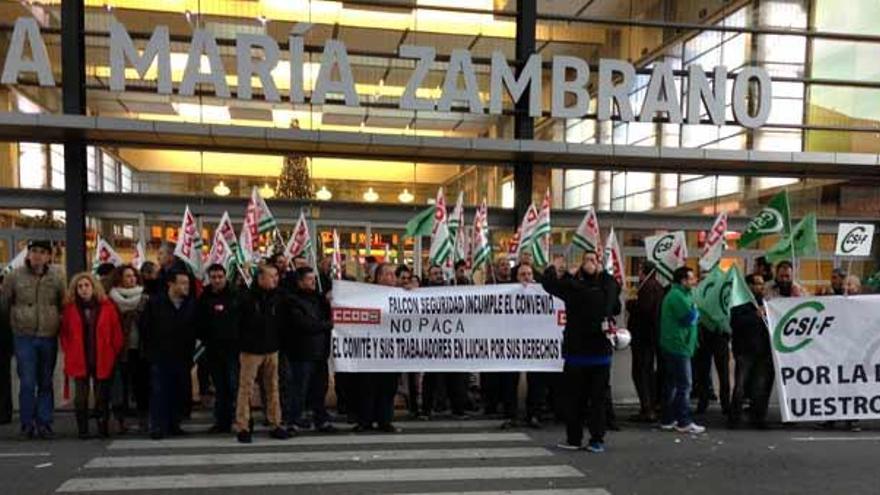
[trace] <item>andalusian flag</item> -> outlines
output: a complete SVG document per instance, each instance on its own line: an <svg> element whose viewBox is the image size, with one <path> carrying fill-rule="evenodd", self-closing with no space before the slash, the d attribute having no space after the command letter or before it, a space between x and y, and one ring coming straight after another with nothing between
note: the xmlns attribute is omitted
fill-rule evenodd
<svg viewBox="0 0 880 495"><path fill-rule="evenodd" d="M711 229L707 232L699 263L700 268L704 271L708 271L717 266L721 259L725 246L725 233L728 227L728 216L726 212L721 212L715 221Z"/></svg>
<svg viewBox="0 0 880 495"><path fill-rule="evenodd" d="M442 186L438 190L434 208L434 217L431 238L431 242L429 254L429 260L430 264L448 268L450 264L453 247L453 241L449 233L445 196L444 198Z"/></svg>
<svg viewBox="0 0 880 495"><path fill-rule="evenodd" d="M302 211L293 231L285 248L284 253L291 260L299 255L310 259L312 250L312 241L307 221Z"/></svg>
<svg viewBox="0 0 880 495"><path fill-rule="evenodd" d="M405 235L408 237L418 237L431 235L434 215L434 206L430 206L413 217L407 222Z"/></svg>
<svg viewBox="0 0 880 495"><path fill-rule="evenodd" d="M196 220L187 204L183 217L174 253L174 255L180 258L187 263L194 274L200 275L202 266L202 241L198 231Z"/></svg>
<svg viewBox="0 0 880 495"><path fill-rule="evenodd" d="M454 240L454 262L464 261L467 257L468 245L465 229L463 202L463 191L459 193L452 215L449 219L449 223L448 228Z"/></svg>
<svg viewBox="0 0 880 495"><path fill-rule="evenodd" d="M490 263L491 253L491 248L488 238L488 213L486 199L484 198L480 206L475 213L473 228L473 235L471 244L473 248L473 270L479 269L482 266Z"/></svg>
<svg viewBox="0 0 880 495"><path fill-rule="evenodd" d="M773 197L770 201L748 224L741 236L738 242L739 248L747 247L759 239L768 235L779 234L784 235L790 233L790 211L788 195L786 190Z"/></svg>
<svg viewBox="0 0 880 495"><path fill-rule="evenodd" d="M597 217L594 209L590 206L587 210L580 224L573 235L572 244L585 251L599 252L598 248L600 244L600 234Z"/></svg>
<svg viewBox="0 0 880 495"><path fill-rule="evenodd" d="M783 260L788 260L795 261L791 257L796 257L816 254L818 250L817 221L815 213L810 213L803 218L792 230L790 234L785 236L766 252L766 257L769 262L774 263Z"/></svg>
<svg viewBox="0 0 880 495"><path fill-rule="evenodd" d="M623 259L616 235L612 226L608 236L604 250L604 270L615 279L621 288L625 287L625 276Z"/></svg>
<svg viewBox="0 0 880 495"><path fill-rule="evenodd" d="M518 261L521 253L527 250L530 250L533 238L533 235L538 218L538 211L532 202L527 210L523 218L517 234L517 243L515 255Z"/></svg>
<svg viewBox="0 0 880 495"><path fill-rule="evenodd" d="M535 266L544 266L548 264L550 252L551 222L550 218L551 208L551 198L550 189L548 188L545 194L532 235L532 240L531 244L534 257Z"/></svg>

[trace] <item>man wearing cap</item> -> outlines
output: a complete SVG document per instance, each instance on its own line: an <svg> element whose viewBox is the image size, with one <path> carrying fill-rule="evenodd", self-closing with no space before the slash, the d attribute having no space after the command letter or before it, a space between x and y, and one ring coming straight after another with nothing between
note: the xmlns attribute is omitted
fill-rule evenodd
<svg viewBox="0 0 880 495"><path fill-rule="evenodd" d="M31 240L28 244L28 252L25 265L14 270L5 278L0 303L3 315L8 315L8 320L13 336L18 375L20 383L19 399L21 427L21 434L28 438L34 437L49 438L53 436L52 415L54 406L53 377L57 354L57 336L60 323L60 314L65 292L65 282L63 274L58 270L50 266L52 247L49 240Z"/></svg>

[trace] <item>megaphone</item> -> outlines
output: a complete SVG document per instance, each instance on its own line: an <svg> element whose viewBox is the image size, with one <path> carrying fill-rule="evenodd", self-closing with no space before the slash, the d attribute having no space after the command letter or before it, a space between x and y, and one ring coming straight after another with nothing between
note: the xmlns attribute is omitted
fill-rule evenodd
<svg viewBox="0 0 880 495"><path fill-rule="evenodd" d="M615 350L623 350L627 348L630 344L632 339L631 334L627 329L623 328L617 328L612 338L612 344Z"/></svg>

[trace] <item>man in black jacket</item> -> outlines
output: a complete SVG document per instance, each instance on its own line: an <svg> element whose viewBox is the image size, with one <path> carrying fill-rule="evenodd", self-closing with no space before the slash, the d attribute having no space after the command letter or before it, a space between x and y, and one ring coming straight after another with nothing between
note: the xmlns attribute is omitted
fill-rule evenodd
<svg viewBox="0 0 880 495"><path fill-rule="evenodd" d="M192 353L195 337L195 302L189 295L191 288L188 273L173 268L166 275L166 290L150 296L144 311L141 316L139 328L146 359L150 364L150 434L152 439L160 439L167 435L179 435L184 433L180 427L184 401L191 401L191 393L184 385L189 382L185 378L192 364Z"/></svg>
<svg viewBox="0 0 880 495"><path fill-rule="evenodd" d="M584 410L584 400L588 402L589 417L587 421L591 436L587 450L596 453L604 452L604 437L606 429L606 403L609 386L612 346L603 329L603 322L620 312L619 286L611 276L601 269L596 252L587 250L583 255L581 266L565 273L563 257L556 257L544 273L542 284L547 292L563 300L566 311L566 323L563 335L562 351L565 363L563 372L567 441L559 444L560 449L575 450L582 448Z"/></svg>
<svg viewBox="0 0 880 495"><path fill-rule="evenodd" d="M239 342L240 353L239 358L240 371L236 409L236 425L238 442L249 444L252 440L250 406L250 399L257 373L262 373L265 396L263 407L271 429L270 437L282 440L289 438L287 431L282 427L278 385L278 354L282 329L290 316L284 296L278 289L278 269L270 264L262 264L259 268L257 282L252 289L243 296L240 309Z"/></svg>
<svg viewBox="0 0 880 495"><path fill-rule="evenodd" d="M296 270L297 288L289 299L292 328L285 333L284 344L289 363L288 379L290 388L288 400L291 417L288 427L295 430L312 427L303 417L304 410L308 407L312 409L314 427L317 431L331 433L337 431L330 423L325 403L328 380L327 360L329 356L330 334L333 327L330 317L330 307L325 298L317 292L317 280L315 271L310 267L303 267Z"/></svg>
<svg viewBox="0 0 880 495"><path fill-rule="evenodd" d="M209 433L230 433L235 414L235 402L237 391L239 372L239 312L236 294L228 283L226 269L221 264L213 264L208 269L209 285L198 300L197 310L198 337L205 345L208 365L215 390L214 417L215 422Z"/></svg>
<svg viewBox="0 0 880 495"><path fill-rule="evenodd" d="M740 426L744 397L751 397L751 421L753 426L760 429L766 428L766 416L769 398L772 391L774 376L774 370L767 326L763 307L764 289L764 280L761 274L750 274L745 279L756 300L756 304L749 303L734 307L731 311L732 344L735 360L735 382L728 417L728 427L735 428Z"/></svg>
<svg viewBox="0 0 880 495"><path fill-rule="evenodd" d="M664 294L664 288L657 279L655 265L646 261L640 272L638 292L636 298L626 302L629 315L628 325L632 336L631 350L632 354L632 364L631 373L640 403L640 412L632 418L640 422L652 422L656 420L654 409L658 402L658 377L657 368L659 364L659 329L660 307Z"/></svg>

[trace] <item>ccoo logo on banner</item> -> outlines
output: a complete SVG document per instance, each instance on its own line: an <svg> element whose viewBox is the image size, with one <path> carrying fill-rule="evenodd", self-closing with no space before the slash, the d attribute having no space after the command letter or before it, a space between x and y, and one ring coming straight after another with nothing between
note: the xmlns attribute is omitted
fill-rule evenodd
<svg viewBox="0 0 880 495"><path fill-rule="evenodd" d="M873 224L840 223L838 230L835 255L839 256L870 256L875 228Z"/></svg>
<svg viewBox="0 0 880 495"><path fill-rule="evenodd" d="M766 302L771 344L776 373L782 419L787 422L865 419L880 418L880 331L880 295L843 297L777 298Z"/></svg>

